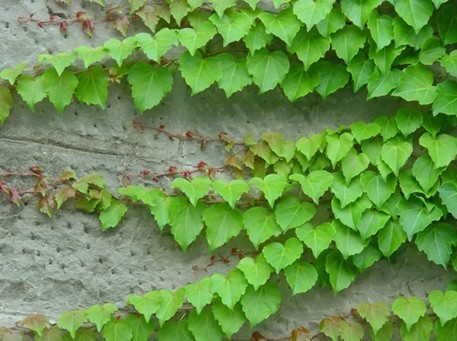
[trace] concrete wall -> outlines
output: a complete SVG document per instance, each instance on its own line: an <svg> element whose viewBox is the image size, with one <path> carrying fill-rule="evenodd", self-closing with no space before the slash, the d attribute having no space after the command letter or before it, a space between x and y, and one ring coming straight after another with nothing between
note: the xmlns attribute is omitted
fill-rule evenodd
<svg viewBox="0 0 457 341"><path fill-rule="evenodd" d="M384 99L366 102L364 94L354 95L349 88L323 102L312 95L291 105L278 90L259 96L255 87L251 87L227 100L221 91L215 88L193 97L182 79L176 77L173 92L156 108L139 117L134 107L129 88L124 84L111 86L106 110L79 104L69 105L61 117L47 101L38 104L34 113L30 112L20 98L15 98L16 105L9 119L0 129L0 169L10 167L14 170L24 170L33 165L41 165L51 176L71 167L80 175L98 173L104 176L111 189L118 188L122 172L137 172L141 170L164 171L170 164L180 168L193 166L200 161L219 166L224 158L219 145L209 145L204 154L197 143L169 141L165 136L154 137L152 133L139 134L132 127L132 119L138 118L151 125L165 124L170 131L181 132L190 130L213 136L222 130L239 139L248 134L258 136L265 131L279 131L291 139L358 120L370 121L378 114L392 114L400 101ZM27 314L42 313L54 318L65 310L84 308L96 303L111 302L122 305L129 293L142 293L159 288L176 288L208 275L205 271L191 269L195 265L202 267L209 261L206 242L201 238L183 255L170 235L161 232L154 226L146 208L130 209L123 223L114 230L102 233L96 216L88 215L71 208L61 209L51 219L38 212L33 198L27 206L15 207L2 198L0 202L0 326L9 327ZM327 289L317 288L308 293L293 297L285 289L281 311L257 328L267 337L281 337L290 335L290 331L297 326L312 327L326 315L345 313L360 302L380 300L389 303L400 294L424 296L431 289L443 289L452 276L411 248L400 251L392 263L381 261L360 276L350 288L335 296ZM60 35L57 27L47 27L43 30L32 24L21 26L16 18L34 13L36 18L46 18L50 11L66 12L70 17L80 9L81 1L73 0L73 5L66 9L59 8L53 0L3 0L0 15L0 70L24 61L34 64L39 54L67 51L78 45L97 46L108 38L119 34L102 24L97 25L95 36L91 41L75 26L71 27L67 40ZM104 15L99 6L82 1L89 15ZM227 272L234 264L210 267L210 272ZM235 240L226 247L227 252L233 246L243 246L243 241ZM249 339L250 332L246 327L240 334L240 339Z"/></svg>

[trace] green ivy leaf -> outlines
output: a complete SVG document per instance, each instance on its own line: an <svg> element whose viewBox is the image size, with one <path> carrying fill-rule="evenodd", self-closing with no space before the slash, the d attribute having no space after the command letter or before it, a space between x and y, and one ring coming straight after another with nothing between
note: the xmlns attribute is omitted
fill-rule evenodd
<svg viewBox="0 0 457 341"><path fill-rule="evenodd" d="M314 256L316 258L325 250L328 248L334 237L336 232L334 224L327 222L314 227L309 223L307 223L300 227L295 230L297 236L305 245L311 249Z"/></svg>
<svg viewBox="0 0 457 341"><path fill-rule="evenodd" d="M285 77L288 71L290 65L286 54L280 51L275 51L271 53L264 49L262 49L247 57L247 61L246 63L248 71L253 77L254 82L259 88L261 94L276 87Z"/></svg>
<svg viewBox="0 0 457 341"><path fill-rule="evenodd" d="M414 163L412 170L412 173L425 192L429 192L436 184L442 171L441 169L437 169L431 158L427 155L422 155L418 157Z"/></svg>
<svg viewBox="0 0 457 341"><path fill-rule="evenodd" d="M242 38L246 46L249 50L251 55L256 51L263 48L273 40L273 35L266 33L265 27L262 23L258 23L252 26L247 34Z"/></svg>
<svg viewBox="0 0 457 341"><path fill-rule="evenodd" d="M192 90L192 96L206 89L219 79L221 74L220 73L219 59L216 57L203 58L198 50L193 57L189 52L184 52L181 56L179 62L179 67L183 77Z"/></svg>
<svg viewBox="0 0 457 341"><path fill-rule="evenodd" d="M406 21L407 24L413 27L417 34L421 28L427 24L434 10L432 2L429 0L394 0L393 3L395 7L395 10L402 19Z"/></svg>
<svg viewBox="0 0 457 341"><path fill-rule="evenodd" d="M408 200L403 200L399 203L399 207L400 223L403 229L406 233L409 241L411 241L414 234L422 231L434 221L436 221L440 219L443 213L441 209L437 206L435 206L429 211L425 205L418 199L412 197Z"/></svg>
<svg viewBox="0 0 457 341"><path fill-rule="evenodd" d="M457 82L451 80L447 80L437 85L437 95L435 100L433 103L433 115L438 115L436 114L443 113L449 115L457 116L457 98L455 95L457 92Z"/></svg>
<svg viewBox="0 0 457 341"><path fill-rule="evenodd" d="M396 176L398 176L400 168L404 166L411 154L413 149L411 143L397 137L388 141L382 146L380 155L382 159L389 167L393 171Z"/></svg>
<svg viewBox="0 0 457 341"><path fill-rule="evenodd" d="M340 223L336 220L333 225L334 225L336 232L334 238L335 243L337 248L340 252L345 260L349 257L356 254L360 253L364 249L366 245L364 241L358 233Z"/></svg>
<svg viewBox="0 0 457 341"><path fill-rule="evenodd" d="M344 133L339 136L335 134L327 135L326 140L327 142L326 153L327 156L330 160L334 169L336 167L336 163L343 159L349 152L352 148L354 143L354 137L349 133Z"/></svg>
<svg viewBox="0 0 457 341"><path fill-rule="evenodd" d="M100 220L103 231L117 226L128 209L126 205L117 201L113 199L111 202L110 206L100 212L99 220Z"/></svg>
<svg viewBox="0 0 457 341"><path fill-rule="evenodd" d="M147 33L139 33L134 36L136 40L138 45L148 58L154 61L159 62L161 57L173 46L177 45L179 41L178 36L176 30L171 30L167 28L162 28L153 36Z"/></svg>
<svg viewBox="0 0 457 341"><path fill-rule="evenodd" d="M293 295L306 292L310 290L315 284L318 278L318 274L315 268L310 264L306 262L297 262L284 269L285 276L288 283L292 290Z"/></svg>
<svg viewBox="0 0 457 341"><path fill-rule="evenodd" d="M246 65L246 59L243 58L237 59L232 55L228 53L222 53L217 56L219 62L222 69L220 78L218 81L219 88L223 89L228 99L232 94L241 90L248 85L252 84L252 79L248 72Z"/></svg>
<svg viewBox="0 0 457 341"><path fill-rule="evenodd" d="M365 210L372 207L372 202L364 195L353 203L348 205L343 208L342 209L341 204L337 198L332 199L332 210L335 217L341 221L345 225L352 228L354 230L358 229L356 227L359 223L363 213Z"/></svg>
<svg viewBox="0 0 457 341"><path fill-rule="evenodd" d="M229 9L221 16L214 14L208 18L217 28L219 33L223 39L223 45L224 47L233 42L241 40L249 31L254 22L254 18L249 12L245 11L237 11L233 9Z"/></svg>
<svg viewBox="0 0 457 341"><path fill-rule="evenodd" d="M147 340L153 334L154 330L154 328L152 322L146 323L144 319L140 316L130 314L125 318L125 322L126 320L130 326L132 330L132 341L140 341Z"/></svg>
<svg viewBox="0 0 457 341"><path fill-rule="evenodd" d="M333 175L327 171L323 170L319 170L315 171L311 171L305 176L301 174L292 174L289 179L299 182L303 193L310 197L314 202L317 206L319 203L319 199L329 188L333 181Z"/></svg>
<svg viewBox="0 0 457 341"><path fill-rule="evenodd" d="M363 272L364 271L371 266L380 259L382 255L380 251L376 248L370 245L368 245L363 251L358 254L352 256L352 261L359 271L359 272Z"/></svg>
<svg viewBox="0 0 457 341"><path fill-rule="evenodd" d="M430 339L433 328L433 322L430 317L424 316L419 319L419 321L412 326L410 331L407 331L404 324L401 325L400 330L400 334L403 340L407 341L424 340Z"/></svg>
<svg viewBox="0 0 457 341"><path fill-rule="evenodd" d="M449 55L445 55L441 58L440 63L451 76L457 77L457 50L453 50L455 51L450 52Z"/></svg>
<svg viewBox="0 0 457 341"><path fill-rule="evenodd" d="M260 0L244 0L244 2L248 4L251 8L253 10L257 9L256 8L257 3L258 4Z"/></svg>
<svg viewBox="0 0 457 341"><path fill-rule="evenodd" d="M439 134L436 138L432 137L429 133L424 133L419 140L419 144L427 149L428 152L435 165L436 168L446 167L456 158L457 152L457 141L455 137L445 134Z"/></svg>
<svg viewBox="0 0 457 341"><path fill-rule="evenodd" d="M363 190L359 179L353 179L348 185L345 181L344 177L339 173L334 173L333 178L333 182L331 186L331 190L334 194L336 198L340 201L341 207L342 208L346 207L347 205L352 203L362 196Z"/></svg>
<svg viewBox="0 0 457 341"><path fill-rule="evenodd" d="M187 285L184 289L188 300L196 309L197 314L200 314L204 306L205 306L211 302L213 298L213 295L210 289L211 282L209 277L205 277L200 282Z"/></svg>
<svg viewBox="0 0 457 341"><path fill-rule="evenodd" d="M185 0L173 0L173 1L169 3L169 8L171 16L173 17L178 25L180 25L183 18L190 12L190 8L187 1Z"/></svg>
<svg viewBox="0 0 457 341"><path fill-rule="evenodd" d="M160 341L176 340L185 341L195 341L194 337L188 328L188 319L184 319L176 322L172 322L168 321L159 330L158 335Z"/></svg>
<svg viewBox="0 0 457 341"><path fill-rule="evenodd" d="M378 245L379 249L386 258L390 257L406 240L406 235L401 226L397 221L389 221L383 229L377 234L378 240Z"/></svg>
<svg viewBox="0 0 457 341"><path fill-rule="evenodd" d="M348 184L351 180L366 170L370 163L369 159L365 154L361 153L359 154L353 147L341 161L341 169L345 179Z"/></svg>
<svg viewBox="0 0 457 341"><path fill-rule="evenodd" d="M181 44L186 47L190 54L193 56L198 49L206 45L215 35L217 31L215 26L210 22L207 21L202 23L196 28L183 28L178 31L178 37Z"/></svg>
<svg viewBox="0 0 457 341"><path fill-rule="evenodd" d="M276 36L286 43L287 47L291 45L292 41L300 29L301 23L294 14L292 7L286 9L281 11L277 14L273 14L268 12L264 12L260 13L258 17L263 23L265 26L267 34L272 34Z"/></svg>
<svg viewBox="0 0 457 341"><path fill-rule="evenodd" d="M220 274L216 274L211 277L211 291L218 294L221 299L222 303L228 307L229 309L233 309L236 304L245 293L248 286L248 284L242 272L238 269L234 269L225 276Z"/></svg>
<svg viewBox="0 0 457 341"><path fill-rule="evenodd" d="M247 290L245 295L241 299L242 309L250 323L250 327L252 328L279 310L280 307L281 295L279 288L272 284L267 284L256 290L250 286Z"/></svg>
<svg viewBox="0 0 457 341"><path fill-rule="evenodd" d="M282 199L277 205L275 210L275 214L276 220L284 232L291 229L299 226L305 223L311 219L316 213L316 209L314 205L310 203L301 201L298 197L287 197Z"/></svg>
<svg viewBox="0 0 457 341"><path fill-rule="evenodd" d="M306 25L308 31L310 31L312 27L320 22L328 16L332 9L335 0L322 0L318 1L310 0L298 0L293 6L293 11L296 16Z"/></svg>
<svg viewBox="0 0 457 341"><path fill-rule="evenodd" d="M211 186L211 180L207 177L198 177L189 181L183 178L177 178L173 180L172 184L172 188L177 188L181 190L186 195L193 206L197 206L198 200L205 196L208 192Z"/></svg>
<svg viewBox="0 0 457 341"><path fill-rule="evenodd" d="M369 17L367 25L369 30L370 30L371 36L375 42L377 46L378 51L389 45L394 38L393 29L393 18L387 15L383 15L379 16L376 11L372 13Z"/></svg>
<svg viewBox="0 0 457 341"><path fill-rule="evenodd" d="M372 210L368 209L363 213L357 228L363 240L367 240L370 237L378 233L386 224L390 220L390 215L376 210Z"/></svg>
<svg viewBox="0 0 457 341"><path fill-rule="evenodd" d="M372 302L370 303L364 303L360 304L356 307L357 313L369 323L374 333L377 334L380 329L385 325L388 320L390 314L390 310L385 303L381 302Z"/></svg>
<svg viewBox="0 0 457 341"><path fill-rule="evenodd" d="M284 79L281 83L281 87L283 88L285 94L290 101L295 101L299 98L303 97L310 93L319 85L320 81L320 73L317 69L312 67L307 72L301 63L293 63L289 71Z"/></svg>
<svg viewBox="0 0 457 341"><path fill-rule="evenodd" d="M87 69L92 64L100 61L108 54L103 46L101 46L94 48L82 45L75 48L74 50L77 56L81 58L82 59L84 63L84 67Z"/></svg>
<svg viewBox="0 0 457 341"><path fill-rule="evenodd" d="M434 332L436 337L438 341L443 341L452 340L456 338L457 336L457 319L453 319L445 324L444 326L441 326L441 324L436 323Z"/></svg>
<svg viewBox="0 0 457 341"><path fill-rule="evenodd" d="M42 83L43 89L46 93L48 95L49 99L61 114L64 110L65 106L71 103L72 98L78 84L78 80L76 76L71 72L67 71L63 71L59 76L54 68L49 68L42 76Z"/></svg>
<svg viewBox="0 0 457 341"><path fill-rule="evenodd" d="M356 322L348 322L347 320L343 320L341 324L341 336L343 340L349 340L360 341L363 339L364 333L364 329L362 325L360 323Z"/></svg>
<svg viewBox="0 0 457 341"><path fill-rule="evenodd" d="M275 174L269 174L262 179L257 177L252 178L249 183L257 187L262 191L270 206L270 207L274 207L274 202L281 196L288 181L283 177L279 175Z"/></svg>
<svg viewBox="0 0 457 341"><path fill-rule="evenodd" d="M342 59L347 63L357 54L360 49L364 46L366 39L365 33L361 29L354 25L346 25L342 29L331 35L331 39L332 47L335 51L338 57Z"/></svg>
<svg viewBox="0 0 457 341"><path fill-rule="evenodd" d="M233 237L238 235L242 229L243 223L243 217L240 211L232 208L228 204L222 203L216 203L205 209L202 216L203 220L206 225L206 236L209 246L209 250L211 251L223 245Z"/></svg>
<svg viewBox="0 0 457 341"><path fill-rule="evenodd" d="M428 299L433 310L436 314L440 320L441 326L444 327L447 322L457 317L457 306L455 303L457 300L457 291L449 290L444 292L436 290L432 290L428 295Z"/></svg>
<svg viewBox="0 0 457 341"><path fill-rule="evenodd" d="M415 33L414 29L409 25L400 17L394 17L393 21L394 39L396 47L408 45L415 47L416 49L420 49L426 40L433 36L433 28L429 25L424 26L418 33Z"/></svg>
<svg viewBox="0 0 457 341"><path fill-rule="evenodd" d="M375 69L375 64L371 59L367 59L363 53L359 53L351 59L347 66L347 70L351 73L353 84L353 88L354 92L359 91L362 86L367 84Z"/></svg>
<svg viewBox="0 0 457 341"><path fill-rule="evenodd" d="M109 80L108 73L101 66L96 66L92 68L77 74L78 81L78 85L75 92L76 97L82 102L88 105L98 105L104 110L106 106L106 102L108 91Z"/></svg>
<svg viewBox="0 0 457 341"><path fill-rule="evenodd" d="M338 7L333 7L329 14L322 20L316 25L317 29L322 36L327 38L333 33L339 30L345 26L346 22L346 18Z"/></svg>
<svg viewBox="0 0 457 341"><path fill-rule="evenodd" d="M457 7L454 3L450 2L440 8L437 19L438 25L438 31L445 46L450 44L457 43L457 21L456 17L457 13Z"/></svg>
<svg viewBox="0 0 457 341"><path fill-rule="evenodd" d="M447 209L454 217L455 218L457 218L457 199L456 201L457 193L457 184L454 182L447 182L442 184L438 190L440 197Z"/></svg>
<svg viewBox="0 0 457 341"><path fill-rule="evenodd" d="M394 117L378 116L375 121L381 128L381 132L380 130L381 135L383 138L384 142L396 136L398 132L398 128L395 121Z"/></svg>
<svg viewBox="0 0 457 341"><path fill-rule="evenodd" d="M280 270L294 263L299 258L303 252L303 244L296 238L292 237L287 240L284 245L278 242L275 242L268 244L263 248L262 253L269 264L275 269L276 273L279 273Z"/></svg>
<svg viewBox="0 0 457 341"><path fill-rule="evenodd" d="M115 341L120 341L131 340L133 336L133 330L129 321L125 319L111 319L103 328L103 335L106 340Z"/></svg>
<svg viewBox="0 0 457 341"><path fill-rule="evenodd" d="M202 217L203 207L200 203L195 206L189 204L185 198L179 197L171 197L169 201L170 218L171 232L175 239L184 251L186 251L188 246L195 240L200 233L203 227Z"/></svg>
<svg viewBox="0 0 457 341"><path fill-rule="evenodd" d="M259 206L257 207L253 207L247 210L244 214L244 227L247 233L250 240L254 245L257 250L259 245L260 244L267 240L271 237L280 235L282 231L280 227L277 223L273 212L264 207Z"/></svg>
<svg viewBox="0 0 457 341"><path fill-rule="evenodd" d="M34 315L29 315L20 321L18 322L18 326L27 328L33 331L40 337L43 335L43 331L47 328L49 327L49 318L43 315L39 314L32 314Z"/></svg>
<svg viewBox="0 0 457 341"><path fill-rule="evenodd" d="M303 137L298 140L296 144L296 149L302 153L309 160L311 160L318 150L322 151L325 145L325 140L326 134L316 134L309 137Z"/></svg>
<svg viewBox="0 0 457 341"><path fill-rule="evenodd" d="M357 0L341 0L341 6L342 12L345 14L347 18L353 22L357 27L363 28L373 10L382 3L382 0L369 0L361 2Z"/></svg>
<svg viewBox="0 0 457 341"><path fill-rule="evenodd" d="M100 304L94 305L87 309L87 317L89 321L95 324L98 332L100 332L105 324L110 321L112 314L119 309L113 304L108 303L103 305Z"/></svg>
<svg viewBox="0 0 457 341"><path fill-rule="evenodd" d="M0 78L6 80L11 84L9 85L14 85L15 81L19 75L21 75L23 71L27 69L28 65L27 63L19 63L12 67L13 68L3 69L0 73Z"/></svg>
<svg viewBox="0 0 457 341"><path fill-rule="evenodd" d="M446 53L445 49L442 45L439 39L433 37L427 40L423 45L419 55L419 59L422 64L427 65L432 65Z"/></svg>
<svg viewBox="0 0 457 341"><path fill-rule="evenodd" d="M399 130L400 130L405 137L406 137L420 128L423 122L423 116L421 112L417 110L405 108L401 108L396 112L395 117L395 121Z"/></svg>
<svg viewBox="0 0 457 341"><path fill-rule="evenodd" d="M339 252L334 250L327 255L325 263L325 269L329 276L331 285L334 293L340 292L342 290L347 288L354 280L357 274L357 270L352 264L345 260Z"/></svg>
<svg viewBox="0 0 457 341"><path fill-rule="evenodd" d="M361 177L361 181L363 190L367 195L370 200L374 203L377 208L381 208L385 202L389 199L396 189L396 178L393 176L388 176L385 180L379 175L377 175L373 172L369 171L363 173Z"/></svg>
<svg viewBox="0 0 457 341"><path fill-rule="evenodd" d="M287 49L289 52L297 54L298 59L303 62L305 71L307 71L310 67L313 64L322 58L330 48L330 40L321 36L314 31L308 32L304 29L301 29L290 44L287 44Z"/></svg>
<svg viewBox="0 0 457 341"><path fill-rule="evenodd" d="M174 292L170 290L162 290L154 292L160 297L159 302L160 302L158 310L156 312L156 316L159 321L160 328L164 323L174 316L179 308L183 305L184 301L185 291L182 287Z"/></svg>
<svg viewBox="0 0 457 341"><path fill-rule="evenodd" d="M419 184L412 175L412 173L411 169L407 169L400 174L399 179L399 184L405 198L409 199L412 193L423 193L423 190Z"/></svg>
<svg viewBox="0 0 457 341"><path fill-rule="evenodd" d="M143 62L134 65L129 71L128 80L132 88L132 94L136 106L140 112L144 112L145 110L150 109L160 103L160 102L167 93L171 91L173 84L173 78L169 70L163 67L159 68L153 68L150 64Z"/></svg>
<svg viewBox="0 0 457 341"><path fill-rule="evenodd" d="M236 0L221 0L213 3L214 10L215 10L219 17L222 17L225 11L229 8L231 8L235 6L236 2Z"/></svg>
<svg viewBox="0 0 457 341"><path fill-rule="evenodd" d="M289 140L284 141L282 134L278 133L270 132L266 132L262 134L261 139L266 142L273 152L279 157L284 158L286 162L290 162L293 158L295 154L295 144L293 141Z"/></svg>
<svg viewBox="0 0 457 341"><path fill-rule="evenodd" d="M143 6L145 5L146 1L147 0L129 0L130 8L130 14L134 13L135 12Z"/></svg>
<svg viewBox="0 0 457 341"><path fill-rule="evenodd" d="M413 65L403 70L399 85L392 95L400 97L408 101L418 101L421 105L431 104L437 95L436 88L433 84L433 74L426 67L419 65Z"/></svg>
<svg viewBox="0 0 457 341"><path fill-rule="evenodd" d="M333 341L337 341L338 340L341 333L342 326L344 322L343 318L339 316L330 316L325 318L320 322L319 326L319 330Z"/></svg>
<svg viewBox="0 0 457 341"><path fill-rule="evenodd" d="M110 39L105 42L104 45L109 54L116 62L119 67L120 67L125 59L132 53L136 46L137 41L135 37L129 37L121 41L117 39L113 38Z"/></svg>
<svg viewBox="0 0 457 341"><path fill-rule="evenodd" d="M67 67L73 64L77 56L73 53L60 53L55 55L44 54L40 54L38 57L39 62L47 61L48 62L54 67L59 77Z"/></svg>
<svg viewBox="0 0 457 341"><path fill-rule="evenodd" d="M18 93L27 104L30 110L34 113L35 104L43 100L47 96L43 88L40 76L35 78L27 75L22 75L17 82L16 89Z"/></svg>
<svg viewBox="0 0 457 341"><path fill-rule="evenodd" d="M133 305L136 311L143 315L143 316L147 324L151 320L152 314L156 313L160 307L160 301L161 297L157 294L156 290L151 292L149 292L142 296L132 294L127 297L127 303Z"/></svg>
<svg viewBox="0 0 457 341"><path fill-rule="evenodd" d="M370 123L360 122L356 122L352 124L351 125L351 133L352 135L356 140L359 144L363 141L379 135L381 128L378 124L374 122Z"/></svg>
<svg viewBox="0 0 457 341"><path fill-rule="evenodd" d="M241 308L238 304L232 309L227 308L225 305L219 302L217 302L212 305L212 312L216 320L224 333L228 339L231 339L232 335L238 331L244 324L246 320L246 318Z"/></svg>
<svg viewBox="0 0 457 341"><path fill-rule="evenodd" d="M457 4L450 2L442 6L438 12L437 18L438 28L439 33L442 41L446 45L452 44L457 42L457 20L456 16L457 12Z"/></svg>
<svg viewBox="0 0 457 341"><path fill-rule="evenodd" d="M345 66L338 64L333 66L330 62L323 60L316 63L316 67L320 72L321 81L316 90L321 96L325 99L331 94L342 88L349 82L350 74L346 70Z"/></svg>
<svg viewBox="0 0 457 341"><path fill-rule="evenodd" d="M395 69L388 73L383 73L376 69L371 76L368 81L367 87L368 93L367 99L370 99L378 97L382 97L387 95L394 89L398 86L401 75L401 71Z"/></svg>
<svg viewBox="0 0 457 341"><path fill-rule="evenodd" d="M66 311L60 315L56 322L59 327L68 331L69 331L70 335L74 340L76 332L87 320L87 316L86 311L82 310L76 310L74 311Z"/></svg>
<svg viewBox="0 0 457 341"><path fill-rule="evenodd" d="M257 256L255 260L250 257L245 257L238 262L237 268L243 272L247 282L253 286L256 291L260 286L265 284L270 277L273 269L270 265L265 259L262 253Z"/></svg>
<svg viewBox="0 0 457 341"><path fill-rule="evenodd" d="M215 193L220 195L225 201L227 201L231 208L235 208L236 201L238 201L245 192L246 194L250 186L243 180L237 179L229 182L222 180L217 180L213 181L212 186Z"/></svg>
<svg viewBox="0 0 457 341"><path fill-rule="evenodd" d="M425 315L427 309L425 303L417 297L412 297L406 298L401 296L393 301L391 310L402 319L406 326L406 331L410 331L412 326L417 322L418 322L421 317Z"/></svg>
<svg viewBox="0 0 457 341"><path fill-rule="evenodd" d="M13 105L13 99L10 90L6 87L0 86L0 125L3 124L6 119L9 115L11 109Z"/></svg>
<svg viewBox="0 0 457 341"><path fill-rule="evenodd" d="M432 225L423 231L418 233L415 241L419 250L426 253L428 259L445 268L447 268L451 255L452 251L451 247L455 245L455 241L457 237L455 229L445 222L440 224Z"/></svg>

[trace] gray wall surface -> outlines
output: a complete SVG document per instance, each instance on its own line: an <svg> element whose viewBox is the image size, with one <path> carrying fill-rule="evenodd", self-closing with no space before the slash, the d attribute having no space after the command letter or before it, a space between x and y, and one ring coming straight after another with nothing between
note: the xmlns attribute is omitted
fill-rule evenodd
<svg viewBox="0 0 457 341"><path fill-rule="evenodd" d="M220 145L210 144L203 153L197 143L173 141L162 135L155 138L153 133L140 134L132 128L132 119L138 118L150 125L164 124L172 132L196 131L213 137L223 130L237 140L248 134L259 136L266 131L277 131L292 139L359 120L368 121L381 114L393 114L400 101L391 99L366 101L364 94L354 95L350 89L343 90L323 101L312 95L291 105L278 89L261 96L253 86L227 100L220 89L212 88L196 96L190 96L190 90L182 79L176 76L174 88L162 104L140 116L136 113L128 85L111 85L106 110L80 104L70 104L60 116L46 100L38 104L33 114L18 96L10 117L0 129L0 168L21 171L38 164L54 177L67 168L72 168L80 175L95 173L103 175L112 191L119 186L123 171L133 173L146 169L157 172L165 171L171 164L180 168L192 167L202 160L212 165L221 165L224 154ZM206 243L201 237L184 255L169 234L158 231L145 208L130 209L121 225L116 229L101 233L97 216L83 213L69 206L59 211L51 218L39 213L32 198L27 206L14 207L3 196L0 200L0 326L9 327L27 314L40 313L56 318L64 310L84 308L96 303L112 302L122 306L128 294L145 292L155 289L180 287L215 272L227 272L235 264L219 265L210 268L210 273L200 270L193 270L193 266L203 267L209 260ZM454 276L430 262L413 247L401 250L391 263L382 260L358 277L353 285L336 296L327 288L316 288L307 293L291 297L290 290L284 290L281 310L256 328L269 337L287 337L296 326L314 327L326 315L347 314L350 308L362 302L379 300L389 303L399 295L425 296L431 289L443 289ZM31 23L23 27L16 18L34 13L36 18L45 18L53 11L66 12L70 18L84 5L89 15L104 16L99 5L73 0L73 5L63 10L52 0L3 0L0 15L0 70L23 61L35 64L39 54L69 51L80 45L100 46L108 37L121 37L105 24L97 24L94 38L90 39L75 25L70 28L67 40L62 37L54 25L40 29ZM226 255L232 246L243 246L242 240L235 240L225 247ZM246 327L239 335L241 339L249 339L250 333Z"/></svg>

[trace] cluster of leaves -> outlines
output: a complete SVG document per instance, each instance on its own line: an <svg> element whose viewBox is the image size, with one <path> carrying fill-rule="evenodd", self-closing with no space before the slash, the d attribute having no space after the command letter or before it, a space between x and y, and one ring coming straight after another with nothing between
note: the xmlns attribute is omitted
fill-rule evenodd
<svg viewBox="0 0 457 341"><path fill-rule="evenodd" d="M23 72L29 67L24 63L2 71L0 77L11 84L0 86L0 123L6 119L13 104L11 90L15 89L33 111L35 104L47 97L61 113L74 97L85 104L105 107L109 81L117 81L125 77L131 86L134 102L140 113L157 105L172 88L174 64L178 64L179 71L195 95L215 83L229 96L253 83L263 93L280 86L289 100L293 101L315 90L324 98L351 82L355 92L366 86L369 98L391 95L426 105L433 104L433 114L457 115L456 82L433 72L431 66L440 66L446 77L457 76L457 55L454 49L457 39L457 4L441 0L398 0L392 1L374 0L363 2L354 0L326 1L303 0L293 1L272 1L279 10L275 13L257 8L257 0L245 2L235 9L235 0L216 1L210 10L200 7L204 1L173 0L169 2L169 17L164 16L159 7L150 10L165 21L153 34L139 33L124 40L110 39L102 46L92 49L85 46L77 47L73 52L39 56L42 70L32 75ZM176 61L166 60L166 54L173 46L182 46L185 52ZM149 9L145 1L131 1L132 11ZM83 59L85 69L72 72L77 58ZM126 62L127 58L134 53L140 54L133 63ZM116 63L113 67L103 68L99 61Z"/></svg>
<svg viewBox="0 0 457 341"><path fill-rule="evenodd" d="M160 229L169 228L174 238L184 251L204 232L211 252L241 234L246 234L253 246L263 254L267 262L277 272L303 260L322 270L322 284L329 282L335 292L346 289L358 274L383 257L388 258L406 242L414 242L434 263L447 267L451 260L457 265L457 258L452 251L457 242L457 233L450 224L457 216L457 207L454 200L457 190L456 167L454 161L457 154L457 139L449 134L456 125L455 118L443 115L431 119L415 109L402 108L392 117L381 116L371 123L358 122L335 131L329 129L317 135L301 138L296 142L285 140L278 133L265 133L259 141L246 137L243 153L229 155L227 159L237 178L230 181L205 176L194 178L175 178L171 184L176 193L135 185L118 188L121 198L106 191L102 176L91 174L78 179L72 171L64 172L59 180L59 188L55 194L48 192L49 187L40 172L33 191L40 194L39 210L49 215L54 207L59 208L67 201L74 198L75 207L90 213L98 211L103 230L117 226L127 211L127 202L138 202L147 206ZM323 214L316 214L319 210L332 212L327 221L322 221ZM249 170L254 176L246 181Z"/></svg>
<svg viewBox="0 0 457 341"><path fill-rule="evenodd" d="M257 287L249 284L241 271L237 269L225 276L215 275L174 291L158 290L141 295L130 295L127 300L127 307L120 309L113 304L95 305L85 310L67 311L60 315L56 324L51 326L48 318L42 315L30 315L18 323L19 331L5 330L0 331L5 340L13 339L25 331L29 331L42 340L96 340L98 334L111 341L146 340L154 335L161 341L183 340L212 341L222 340L224 336L230 339L248 320L252 326L278 310L280 297L278 289L273 284L267 284ZM433 290L428 295L428 306L423 300L416 297L397 297L390 307L382 302L361 303L346 316L329 316L320 321L319 332L313 332L303 327L294 328L290 340L310 340L320 334L324 334L332 340L361 341L367 333L374 340L392 340L396 328L404 341L429 340L433 336L439 341L453 340L457 338L457 291L450 290L444 291ZM254 273L250 273L249 278L256 278L260 281L270 269L259 266Z"/></svg>

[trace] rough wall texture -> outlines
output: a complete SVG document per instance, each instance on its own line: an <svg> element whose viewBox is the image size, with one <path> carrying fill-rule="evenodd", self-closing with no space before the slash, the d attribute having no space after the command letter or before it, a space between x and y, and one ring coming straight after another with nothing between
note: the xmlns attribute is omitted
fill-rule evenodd
<svg viewBox="0 0 457 341"><path fill-rule="evenodd" d="M201 237L184 255L169 235L163 234L154 226L146 209L131 209L119 228L102 234L97 218L69 208L61 210L51 219L36 210L33 200L27 206L17 207L0 198L0 326L9 326L27 314L42 313L54 318L64 310L84 308L96 303L111 302L122 305L129 293L141 293L158 288L176 288L208 275L204 270L192 270L193 264L201 267L208 263L207 245ZM72 168L80 175L95 173L103 174L111 190L118 186L123 172L137 172L141 170L164 171L170 164L183 168L192 166L202 160L211 165L221 165L224 154L217 145L209 145L204 154L197 143L170 141L164 136L155 137L150 133L140 134L132 128L132 120L137 117L128 86L122 84L111 86L106 110L79 104L68 106L60 117L48 102L38 103L34 113L30 112L20 98L15 98L16 105L9 119L0 129L0 168L24 169L38 164L55 176L64 169ZM278 90L259 96L255 88L251 88L227 100L219 89L213 88L193 98L182 79L176 78L173 91L157 109L145 113L140 119L151 125L165 124L170 131L181 132L190 130L213 136L222 130L239 139L248 134L258 136L265 131L278 131L293 139L315 132L360 120L369 121L379 114L392 114L400 101L384 99L366 102L363 94L353 95L350 89L341 91L324 102L310 96L291 105ZM452 276L426 260L425 256L410 248L399 252L392 263L382 261L361 275L350 288L335 296L327 289L314 289L309 293L291 297L289 291L285 289L281 311L257 328L270 337L287 336L293 328L304 325L312 327L326 315L344 313L359 302L380 300L389 302L400 294L424 296L430 289L443 289ZM54 1L4 0L0 17L0 69L25 61L34 64L39 54L67 51L78 45L97 45L118 34L101 24L97 26L95 36L91 41L75 26L71 28L67 40L60 36L57 27L48 27L43 30L31 24L21 27L16 18L33 12L37 18L46 18L51 12L59 10ZM103 15L98 5L82 2L90 15ZM81 2L74 0L72 6L64 11L71 17L81 8ZM233 265L212 266L211 272L227 272ZM226 247L243 247L242 241L235 240ZM245 339L249 338L249 331L245 329L238 335Z"/></svg>

